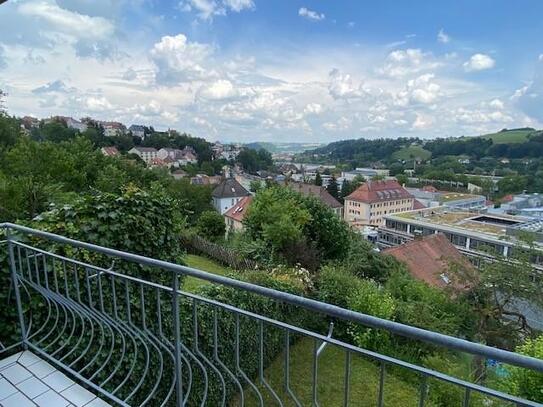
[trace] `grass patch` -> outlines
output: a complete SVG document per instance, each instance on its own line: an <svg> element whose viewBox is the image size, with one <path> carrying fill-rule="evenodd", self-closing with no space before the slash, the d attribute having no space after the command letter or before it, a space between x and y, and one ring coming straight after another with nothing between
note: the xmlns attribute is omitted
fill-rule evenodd
<svg viewBox="0 0 543 407"><path fill-rule="evenodd" d="M494 144L515 143L522 143L527 141L528 139L527 137L529 134L534 132L534 130L510 130L506 131L488 134L481 136L486 139L491 139Z"/></svg>
<svg viewBox="0 0 543 407"><path fill-rule="evenodd" d="M187 266L214 274L220 275L224 275L229 274L232 270L228 268L223 266L215 261L202 256L192 254L188 254L185 259ZM203 280L189 276L183 281L183 290L189 292L194 292L200 287L209 283Z"/></svg>
<svg viewBox="0 0 543 407"><path fill-rule="evenodd" d="M405 147L397 151L392 154L392 158L396 160L403 160L407 161L415 159L427 160L431 158L431 152L427 150L420 146L413 146Z"/></svg>
<svg viewBox="0 0 543 407"><path fill-rule="evenodd" d="M343 406L345 370L345 351L330 344L323 352L319 358L317 391L319 404L323 406ZM314 343L312 339L306 337L297 341L290 349L290 387L303 406L312 406L312 387L313 355ZM350 405L357 406L373 406L377 405L379 382L379 368L377 364L358 356L351 354ZM418 386L408 383L390 374L385 374L384 391L384 406L416 406L418 401ZM296 406L284 390L284 354L280 354L265 371L264 376L286 406ZM278 405L268 390L258 384L259 390L263 396L264 405ZM245 393L246 397L246 405L259 405L258 399L248 386ZM230 405L239 405L238 400L234 399Z"/></svg>

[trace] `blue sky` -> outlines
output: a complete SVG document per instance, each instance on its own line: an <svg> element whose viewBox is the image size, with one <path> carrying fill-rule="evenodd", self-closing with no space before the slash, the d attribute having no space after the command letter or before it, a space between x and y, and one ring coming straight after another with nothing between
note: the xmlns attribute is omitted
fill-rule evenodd
<svg viewBox="0 0 543 407"><path fill-rule="evenodd" d="M339 1L205 0L11 0L0 6L0 87L10 93L7 102L10 113L43 117L56 114L147 124L164 129L170 127L212 140L237 141L329 141L347 138L417 136L424 138L469 135L522 126L543 127L543 1L383 1L377 2Z"/></svg>

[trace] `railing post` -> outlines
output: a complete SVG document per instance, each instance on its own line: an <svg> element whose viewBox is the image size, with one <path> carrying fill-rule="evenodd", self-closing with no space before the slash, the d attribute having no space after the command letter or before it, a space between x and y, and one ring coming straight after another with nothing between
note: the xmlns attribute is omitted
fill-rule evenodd
<svg viewBox="0 0 543 407"><path fill-rule="evenodd" d="M177 273L174 273L173 279L172 292L173 323L174 335L174 346L175 368L176 390L176 401L177 406L184 406L183 398L182 377L181 348L181 340L179 314L179 296L178 292L179 288L179 278Z"/></svg>
<svg viewBox="0 0 543 407"><path fill-rule="evenodd" d="M10 270L12 282L13 283L16 300L19 322L21 330L22 345L25 350L27 349L27 335L23 312L22 305L19 288L19 279L17 275L13 245L10 228L6 228L6 234L8 246Z"/></svg>

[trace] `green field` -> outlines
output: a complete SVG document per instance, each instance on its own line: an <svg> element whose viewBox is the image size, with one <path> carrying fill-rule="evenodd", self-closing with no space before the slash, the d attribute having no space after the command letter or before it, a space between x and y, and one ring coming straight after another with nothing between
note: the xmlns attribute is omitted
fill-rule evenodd
<svg viewBox="0 0 543 407"><path fill-rule="evenodd" d="M481 137L492 140L494 144L515 143L521 143L527 141L527 136L535 131L533 129L527 130L529 129L523 130L512 130L504 131L483 135Z"/></svg>
<svg viewBox="0 0 543 407"><path fill-rule="evenodd" d="M324 406L343 406L345 367L345 352L331 345L324 350L319 359L318 370L318 384L317 389L319 405ZM303 406L312 405L312 388L313 354L314 344L311 338L303 338L290 348L290 387ZM351 355L350 389L349 405L358 406L376 406L378 398L379 378L379 366L359 356ZM385 374L384 391L384 406L416 406L418 398L418 386L407 383L390 374ZM296 406L284 390L284 357L282 353L265 371L264 376L286 406ZM263 396L265 405L278 405L268 390L259 385L259 390ZM260 405L253 391L246 391L246 405ZM238 405L235 400L231 405Z"/></svg>
<svg viewBox="0 0 543 407"><path fill-rule="evenodd" d="M225 275L232 271L231 270L212 260L201 256L192 254L188 254L185 259L187 266L191 267L214 274L221 275ZM206 284L211 284L207 282L190 276L184 280L183 285L183 291L194 292L199 287Z"/></svg>
<svg viewBox="0 0 543 407"><path fill-rule="evenodd" d="M405 147L399 150L392 154L392 158L396 160L403 160L407 161L412 160L416 158L424 160L427 160L431 158L431 152L427 150L420 146L408 146L410 147Z"/></svg>

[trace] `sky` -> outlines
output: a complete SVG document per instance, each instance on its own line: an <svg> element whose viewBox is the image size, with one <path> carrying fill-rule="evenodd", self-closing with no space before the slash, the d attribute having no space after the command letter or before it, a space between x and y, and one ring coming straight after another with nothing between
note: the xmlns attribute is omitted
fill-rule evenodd
<svg viewBox="0 0 543 407"><path fill-rule="evenodd" d="M408 137L432 138L482 134L506 128L527 127L543 128L543 1L535 0L368 1L228 0L9 0L0 6L0 88L9 93L6 102L9 114L43 117L61 115L121 121L126 124L152 125L158 129L172 128L211 140L229 141L322 142L353 138Z"/></svg>

